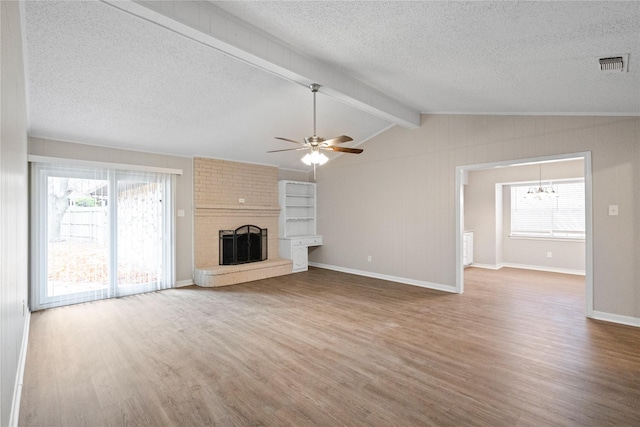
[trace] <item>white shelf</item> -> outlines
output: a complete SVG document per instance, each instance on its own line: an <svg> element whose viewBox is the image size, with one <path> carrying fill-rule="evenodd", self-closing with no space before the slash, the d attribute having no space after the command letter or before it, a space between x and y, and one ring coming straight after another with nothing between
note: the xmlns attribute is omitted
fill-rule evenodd
<svg viewBox="0 0 640 427"><path fill-rule="evenodd" d="M322 245L322 236L316 235L316 190L315 183L281 180L279 184L279 203L281 208L279 220L279 254L281 258L291 259L293 263L293 272L306 271L308 267L308 247Z"/></svg>
<svg viewBox="0 0 640 427"><path fill-rule="evenodd" d="M281 180L279 183L279 201L281 209L279 227L279 238L289 238L293 236L311 236L316 234L316 190L315 183Z"/></svg>

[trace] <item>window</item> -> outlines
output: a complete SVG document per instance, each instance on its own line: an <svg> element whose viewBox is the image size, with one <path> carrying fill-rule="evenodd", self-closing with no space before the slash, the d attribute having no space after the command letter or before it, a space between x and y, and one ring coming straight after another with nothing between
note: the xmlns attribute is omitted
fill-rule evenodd
<svg viewBox="0 0 640 427"><path fill-rule="evenodd" d="M173 176L165 173L34 163L32 174L33 195L32 204L33 265L31 304L33 310L162 289L173 286L173 215L172 200Z"/></svg>
<svg viewBox="0 0 640 427"><path fill-rule="evenodd" d="M572 239L585 239L585 192L584 179L567 181L552 184L556 194L539 199L527 197L527 192L531 186L538 187L538 183L523 185L511 185L511 237L518 237Z"/></svg>

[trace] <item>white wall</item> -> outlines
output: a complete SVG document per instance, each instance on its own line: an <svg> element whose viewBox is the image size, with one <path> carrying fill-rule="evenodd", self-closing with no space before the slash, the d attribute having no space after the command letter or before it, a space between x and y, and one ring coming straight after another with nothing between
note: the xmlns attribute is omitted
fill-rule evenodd
<svg viewBox="0 0 640 427"><path fill-rule="evenodd" d="M593 177L594 311L640 320L640 171L640 117L489 116L473 115L423 115L421 128L411 130L395 127L360 145L365 151L360 155L342 155L318 169L318 232L324 236L324 245L310 252L310 260L316 263L378 275L392 276L408 281L435 283L453 290L455 286L456 259L455 242L455 169L461 166L591 151ZM607 214L610 203L619 205L621 215L613 217ZM372 263L367 262L367 255L372 255Z"/></svg>
<svg viewBox="0 0 640 427"><path fill-rule="evenodd" d="M19 3L2 1L0 5L1 39L0 67L1 71L0 176L0 425L5 426L9 425L16 381L20 363L20 357L25 326L28 313L26 309L28 290L28 187L26 106Z"/></svg>
<svg viewBox="0 0 640 427"><path fill-rule="evenodd" d="M176 217L176 279L178 284L192 284L193 274L193 162L191 158L139 152L43 139L29 137L29 154L33 155L115 163L182 169L184 173L176 178L176 189L175 210L185 210L185 217Z"/></svg>
<svg viewBox="0 0 640 427"><path fill-rule="evenodd" d="M473 171L468 173L468 184L464 189L464 213L465 229L474 230L474 263L496 268L504 264L561 271L585 272L585 242L550 240L538 240L510 238L510 186L499 184L532 181L538 181L540 174L539 165L525 165ZM542 166L544 180L554 180L584 177L584 164L582 160L567 161L547 163ZM495 193L497 183L502 194ZM552 258L547 258L547 252L552 252Z"/></svg>

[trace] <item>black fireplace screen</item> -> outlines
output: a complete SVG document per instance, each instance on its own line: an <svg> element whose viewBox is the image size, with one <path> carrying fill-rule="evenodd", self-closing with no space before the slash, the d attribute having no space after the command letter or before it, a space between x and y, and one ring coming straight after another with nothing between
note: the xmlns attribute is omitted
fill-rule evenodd
<svg viewBox="0 0 640 427"><path fill-rule="evenodd" d="M267 260L267 229L262 229L253 225L245 225L233 230L219 230L219 261L220 265L234 265Z"/></svg>

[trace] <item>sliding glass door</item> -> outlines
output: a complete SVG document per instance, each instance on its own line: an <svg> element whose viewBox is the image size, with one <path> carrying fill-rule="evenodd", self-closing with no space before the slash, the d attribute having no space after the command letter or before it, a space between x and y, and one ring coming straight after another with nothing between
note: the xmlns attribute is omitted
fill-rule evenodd
<svg viewBox="0 0 640 427"><path fill-rule="evenodd" d="M106 174L84 171L68 171L64 174L59 171L50 171L43 179L41 184L46 187L46 192L42 194L41 206L46 216L46 226L41 237L45 256L41 259L46 266L46 273L43 297L49 302L99 299L109 296L109 247L108 182Z"/></svg>
<svg viewBox="0 0 640 427"><path fill-rule="evenodd" d="M171 176L165 174L98 169L41 164L33 164L32 183L32 287L31 306L33 310L161 289L173 286L173 223L171 203Z"/></svg>
<svg viewBox="0 0 640 427"><path fill-rule="evenodd" d="M165 227L165 186L158 174L133 173L122 173L117 175L117 222L116 269L118 273L116 294L121 295L149 291L161 288L164 281L164 267L169 260L166 259L166 249L164 245Z"/></svg>

